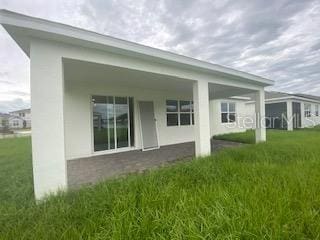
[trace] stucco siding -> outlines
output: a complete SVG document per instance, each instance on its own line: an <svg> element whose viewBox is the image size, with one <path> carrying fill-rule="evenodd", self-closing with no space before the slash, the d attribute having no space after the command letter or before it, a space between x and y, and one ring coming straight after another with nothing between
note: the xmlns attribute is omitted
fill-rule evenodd
<svg viewBox="0 0 320 240"><path fill-rule="evenodd" d="M147 89L139 89L127 88L120 86L108 86L107 84L99 83L91 84L84 82L77 84L68 85L68 81L66 78L65 97L65 130L66 152L66 158L70 159L95 155L93 148L93 144L91 98L92 95L113 96L126 96L134 98L134 108L135 144L134 149L141 149L141 133L138 106L138 101L142 100L144 101L148 100L154 102L155 117L157 121L157 126L159 142L160 146L194 141L195 138L193 125L181 126L167 126L166 117L166 100L192 100L192 94L178 92L158 91ZM209 110L210 116L210 132L211 136L234 132L242 132L246 130L241 123L241 117L245 117L246 110L245 101L226 99L210 100ZM220 103L225 102L236 102L236 111L237 117L240 117L240 122L232 123L221 123L221 114Z"/></svg>
<svg viewBox="0 0 320 240"><path fill-rule="evenodd" d="M141 136L138 106L138 101L142 100L146 101L147 100L154 102L155 117L157 121L157 127L160 146L185 142L194 141L194 126L190 125L186 126L167 126L166 119L166 99L179 100L192 100L192 96L188 94L184 94L171 92L158 91L143 89L136 89L121 87L110 86L103 84L90 84L82 83L69 88L66 83L65 102L65 122L66 158L69 159L93 155L92 130L91 120L92 116L91 107L91 95L114 96L126 96L134 98L135 149L141 149Z"/></svg>
<svg viewBox="0 0 320 240"><path fill-rule="evenodd" d="M210 127L211 132L211 136L224 134L229 133L238 132L242 132L246 130L242 124L243 117L245 117L245 102L241 100L242 101L231 99L216 99L218 100L214 100L210 101L210 115L211 129ZM236 105L236 122L232 123L222 123L221 118L221 102L234 102Z"/></svg>
<svg viewBox="0 0 320 240"><path fill-rule="evenodd" d="M311 127L320 124L320 116L315 116L315 112L316 104L311 102L308 102L304 101L301 106L302 112L302 127ZM311 117L305 117L304 114L304 104L311 104ZM319 106L320 108L320 104L318 104Z"/></svg>

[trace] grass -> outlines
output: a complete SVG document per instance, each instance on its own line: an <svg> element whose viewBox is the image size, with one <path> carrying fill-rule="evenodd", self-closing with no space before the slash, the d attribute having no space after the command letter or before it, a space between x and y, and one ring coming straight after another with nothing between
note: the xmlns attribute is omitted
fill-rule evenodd
<svg viewBox="0 0 320 240"><path fill-rule="evenodd" d="M210 239L320 239L320 129L292 131L267 131L268 143L250 145L235 149L226 149L213 156L183 163L138 175L131 175L122 179L107 181L92 187L60 194L37 205L33 202L32 190L30 138L0 140L0 239ZM220 138L251 143L254 138L253 132L220 136Z"/></svg>

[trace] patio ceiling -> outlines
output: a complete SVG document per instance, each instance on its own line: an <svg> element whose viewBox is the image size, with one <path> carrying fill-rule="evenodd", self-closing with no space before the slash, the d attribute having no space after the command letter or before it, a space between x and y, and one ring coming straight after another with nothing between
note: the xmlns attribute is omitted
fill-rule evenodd
<svg viewBox="0 0 320 240"><path fill-rule="evenodd" d="M165 75L146 72L134 70L107 65L81 61L72 59L63 59L64 67L64 78L67 84L91 83L92 84L112 84L120 87L135 88L164 91L185 92L192 95L194 81ZM245 88L241 88L219 84L209 83L209 93L210 99L215 99L231 97L250 93L253 91Z"/></svg>

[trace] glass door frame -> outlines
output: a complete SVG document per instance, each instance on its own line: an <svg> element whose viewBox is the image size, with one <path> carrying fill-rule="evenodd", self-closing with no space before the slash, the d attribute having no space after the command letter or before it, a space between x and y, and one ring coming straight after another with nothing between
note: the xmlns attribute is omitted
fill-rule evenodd
<svg viewBox="0 0 320 240"><path fill-rule="evenodd" d="M133 126L135 126L135 100L133 97L129 96L118 95L108 94L90 94L90 115L91 147L91 153L94 155L99 155L108 154L133 150L135 150L135 145L131 146L131 126L130 122L132 119L133 123ZM114 145L114 149L109 149L97 151L95 150L94 139L94 125L93 116L94 104L92 100L94 96L111 97L113 98L113 102L114 108L113 106L114 122L114 138L115 140ZM117 127L116 118L116 112L115 101L116 97L122 97L127 99L127 103L128 109L127 107L128 123L128 145L129 146L125 147L118 148L117 139L117 135L116 131L117 131L116 125ZM130 104L129 99L132 98L132 104L133 110L132 114L132 118L131 120L130 111ZM136 142L136 138L135 129L133 128L133 138L134 143ZM111 138L109 133L107 138ZM109 139L108 140L108 145L110 145L110 143Z"/></svg>

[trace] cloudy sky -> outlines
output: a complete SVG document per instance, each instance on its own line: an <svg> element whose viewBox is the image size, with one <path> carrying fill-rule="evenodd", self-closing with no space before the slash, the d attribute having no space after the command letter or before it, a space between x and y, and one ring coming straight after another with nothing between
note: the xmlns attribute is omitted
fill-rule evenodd
<svg viewBox="0 0 320 240"><path fill-rule="evenodd" d="M228 1L220 0L123 0L119 1L107 0L58 0L54 1L42 0L0 0L0 7L10 10L71 25L154 47L167 50L188 56L245 71L275 80L276 84L272 90L320 95L320 0L232 0ZM30 99L29 92L29 60L11 39L2 27L0 27L0 112L5 112L29 106Z"/></svg>

